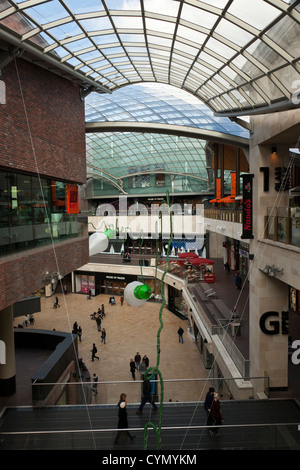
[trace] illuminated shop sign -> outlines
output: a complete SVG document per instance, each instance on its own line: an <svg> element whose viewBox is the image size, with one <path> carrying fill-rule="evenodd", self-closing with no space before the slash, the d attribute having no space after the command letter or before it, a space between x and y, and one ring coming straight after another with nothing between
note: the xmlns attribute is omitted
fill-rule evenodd
<svg viewBox="0 0 300 470"><path fill-rule="evenodd" d="M69 185L68 183L67 188L67 213L70 214L77 214L79 211L79 206L78 191L78 187L74 185Z"/></svg>
<svg viewBox="0 0 300 470"><path fill-rule="evenodd" d="M242 232L241 239L248 239L253 238L253 180L254 174L247 174L241 176L243 180L243 196L242 219Z"/></svg>

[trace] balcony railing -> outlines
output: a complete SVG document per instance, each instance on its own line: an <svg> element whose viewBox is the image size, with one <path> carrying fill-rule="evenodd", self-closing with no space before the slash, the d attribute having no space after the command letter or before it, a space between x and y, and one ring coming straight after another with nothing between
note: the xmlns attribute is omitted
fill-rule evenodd
<svg viewBox="0 0 300 470"><path fill-rule="evenodd" d="M204 217L214 219L232 222L241 223L242 223L242 213L241 209L237 209L223 208L213 207L215 208L209 208L204 210Z"/></svg>
<svg viewBox="0 0 300 470"><path fill-rule="evenodd" d="M265 231L264 238L285 244L289 244L295 246L300 246L300 208L296 207L292 207L288 208L284 207L279 207L277 208L268 208L267 214L265 217L265 221L264 225Z"/></svg>
<svg viewBox="0 0 300 470"><path fill-rule="evenodd" d="M20 450L25 449L46 450L76 450L80 449L115 450L182 450L186 451L210 449L223 449L300 450L299 433L299 410L290 400L280 402L278 416L274 411L278 405L272 400L261 400L249 387L247 399L239 400L230 393L241 379L209 377L201 379L184 379L164 380L162 385L158 379L151 381L155 401L158 407L157 411L153 411L150 405L146 404L142 415L137 415L136 411L141 401L142 380L130 381L98 382L96 395L94 383L89 381L75 383L66 381L59 383L48 384L36 383L31 385L40 399L32 407L31 403L25 404L20 408L6 411L5 419L0 422L0 450ZM207 425L207 415L203 405L207 391L211 385L218 392L224 421L219 428L221 439L212 439L209 432L217 427ZM120 393L126 393L128 404L127 408L129 428L118 428L118 404ZM265 384L265 377L247 379L255 389L263 391ZM125 438L127 429L136 438L131 442ZM117 447L114 440L120 432L121 436ZM163 385L163 401L161 406L161 389Z"/></svg>
<svg viewBox="0 0 300 470"><path fill-rule="evenodd" d="M32 401L21 405L28 406L34 405L35 409L50 406L83 405L115 405L119 401L120 393L126 392L128 403L135 403L137 407L141 403L143 379L143 372L136 372L136 381L98 381L96 385L92 379L78 382L72 381L66 381L62 383L50 383L32 382ZM190 403L204 401L209 387L214 387L220 396L220 400L239 399L254 399L259 397L259 393L268 394L268 384L265 377L241 378L225 378L213 377L212 370L206 378L163 379L161 382L157 373L150 379L151 387L151 393L157 405L161 402L166 403Z"/></svg>

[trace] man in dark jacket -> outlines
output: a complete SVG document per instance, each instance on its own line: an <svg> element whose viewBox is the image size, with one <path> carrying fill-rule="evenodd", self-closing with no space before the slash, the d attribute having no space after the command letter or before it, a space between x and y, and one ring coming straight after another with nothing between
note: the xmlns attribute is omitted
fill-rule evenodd
<svg viewBox="0 0 300 470"><path fill-rule="evenodd" d="M207 393L204 404L204 408L208 414L210 412L211 406L214 399L214 395L215 389L212 387L210 387Z"/></svg>
<svg viewBox="0 0 300 470"><path fill-rule="evenodd" d="M157 410L158 408L154 401L154 399L152 395L151 394L151 384L149 379L148 381L146 377L144 377L143 388L143 396L139 408L136 412L137 414L141 414L144 406L148 401L152 406L152 410Z"/></svg>

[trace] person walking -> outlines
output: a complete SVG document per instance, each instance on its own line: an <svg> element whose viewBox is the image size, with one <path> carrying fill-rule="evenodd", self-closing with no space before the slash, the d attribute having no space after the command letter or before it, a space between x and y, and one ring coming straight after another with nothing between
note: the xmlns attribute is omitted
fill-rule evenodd
<svg viewBox="0 0 300 470"><path fill-rule="evenodd" d="M149 366L149 359L146 354L145 356L144 354L142 361L142 370L145 371Z"/></svg>
<svg viewBox="0 0 300 470"><path fill-rule="evenodd" d="M60 307L57 295L54 300L54 303L53 308L56 309L58 307Z"/></svg>
<svg viewBox="0 0 300 470"><path fill-rule="evenodd" d="M178 330L179 342L183 343L183 335L184 331L182 327L180 325L180 328Z"/></svg>
<svg viewBox="0 0 300 470"><path fill-rule="evenodd" d="M92 391L95 397L98 393L97 387L98 385L98 377L94 372L93 374L93 378Z"/></svg>
<svg viewBox="0 0 300 470"><path fill-rule="evenodd" d="M101 338L101 343L102 341L105 345L106 343L106 332L104 328L102 329Z"/></svg>
<svg viewBox="0 0 300 470"><path fill-rule="evenodd" d="M151 395L151 384L149 379L147 379L144 375L143 387L142 392L143 390L143 395L140 406L136 412L138 414L142 414L142 411L146 403L149 402L152 406L152 410L155 411L159 408L157 406L155 403L153 395Z"/></svg>
<svg viewBox="0 0 300 470"><path fill-rule="evenodd" d="M241 278L239 273L238 272L236 279L236 288L239 290L241 290L242 284L242 278Z"/></svg>
<svg viewBox="0 0 300 470"><path fill-rule="evenodd" d="M82 333L82 329L80 325L77 330L77 334L79 338L80 343L81 341Z"/></svg>
<svg viewBox="0 0 300 470"><path fill-rule="evenodd" d="M90 360L94 361L94 358L97 358L99 361L99 357L97 355L96 357L97 350L97 346L96 348L95 343L93 343L93 347L91 351L92 353L92 359Z"/></svg>
<svg viewBox="0 0 300 470"><path fill-rule="evenodd" d="M219 395L215 392L213 401L211 407L210 416L211 414L211 425L216 426L217 426L221 425L223 421L223 417L221 411L221 407L219 399ZM210 435L213 437L219 436L219 428L217 427L213 427L213 428L209 430Z"/></svg>
<svg viewBox="0 0 300 470"><path fill-rule="evenodd" d="M212 387L210 387L206 395L206 397L204 403L204 408L207 414L207 425L209 425L210 421L210 414L211 408L214 398L215 389Z"/></svg>
<svg viewBox="0 0 300 470"><path fill-rule="evenodd" d="M136 370L139 371L141 367L141 354L140 356L139 352L137 352L134 359L135 360Z"/></svg>
<svg viewBox="0 0 300 470"><path fill-rule="evenodd" d="M101 331L101 319L99 315L97 315L96 318L97 329L100 333Z"/></svg>
<svg viewBox="0 0 300 470"><path fill-rule="evenodd" d="M118 429L120 429L123 431L118 431L115 439L114 444L119 444L120 439L122 435L129 437L130 441L131 441L136 437L133 435L127 430L128 426L127 405L127 396L124 392L120 395L120 399L117 405L118 407Z"/></svg>
<svg viewBox="0 0 300 470"><path fill-rule="evenodd" d="M131 359L130 362L130 371L133 379L135 380L135 372L136 368L135 363L133 359Z"/></svg>
<svg viewBox="0 0 300 470"><path fill-rule="evenodd" d="M122 295L120 299L121 306L123 306L124 298Z"/></svg>

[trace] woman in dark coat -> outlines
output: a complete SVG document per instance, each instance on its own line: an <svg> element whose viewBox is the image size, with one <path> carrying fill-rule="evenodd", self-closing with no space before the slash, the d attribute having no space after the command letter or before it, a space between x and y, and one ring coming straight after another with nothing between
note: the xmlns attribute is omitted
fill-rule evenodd
<svg viewBox="0 0 300 470"><path fill-rule="evenodd" d="M129 437L131 441L133 440L135 436L131 435L129 431L125 431L124 429L128 428L127 406L127 396L124 392L120 395L120 399L118 403L118 429L123 429L123 431L118 431L116 438L114 442L117 445L122 434Z"/></svg>
<svg viewBox="0 0 300 470"><path fill-rule="evenodd" d="M213 422L211 423L215 426L217 425L221 425L223 421L223 417L221 413L221 408L220 403L218 399L219 397L217 393L214 395L214 399L211 406L211 410L210 413L212 417ZM219 435L218 431L218 428L214 427L209 431L211 436L217 436Z"/></svg>

